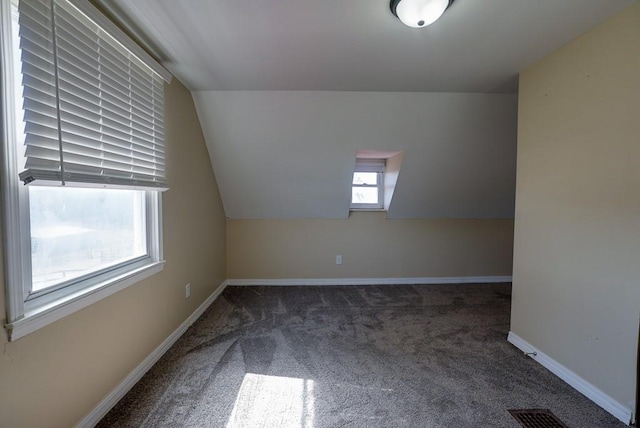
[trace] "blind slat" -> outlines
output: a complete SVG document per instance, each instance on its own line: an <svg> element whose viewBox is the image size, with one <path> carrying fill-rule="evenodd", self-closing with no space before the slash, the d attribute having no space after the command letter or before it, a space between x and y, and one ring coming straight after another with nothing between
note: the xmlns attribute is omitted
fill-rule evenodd
<svg viewBox="0 0 640 428"><path fill-rule="evenodd" d="M385 159L377 159L357 158L355 166L355 172L376 172L383 173L385 168L386 163Z"/></svg>

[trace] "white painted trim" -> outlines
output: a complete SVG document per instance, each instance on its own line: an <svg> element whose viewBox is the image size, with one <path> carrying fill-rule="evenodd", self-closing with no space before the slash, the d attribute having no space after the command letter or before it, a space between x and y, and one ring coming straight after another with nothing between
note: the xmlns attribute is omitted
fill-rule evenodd
<svg viewBox="0 0 640 428"><path fill-rule="evenodd" d="M162 245L162 194L158 192L146 192L145 201L147 214L146 227L148 252L149 256L139 261L88 278L71 286L46 294L32 295L33 299L26 302L22 300L27 293L19 286L31 278L31 267L23 264L30 263L30 253L17 257L26 248L26 244L8 239L8 249L18 248L18 251L6 251L7 259L7 266L17 266L7 270L7 305L10 322L5 325L10 341L14 341L130 286L163 270L164 265ZM19 228L8 225L9 237L15 235L21 239L25 237L29 240L28 214L19 216ZM26 188L15 183L14 188ZM20 206L28 208L28 203Z"/></svg>
<svg viewBox="0 0 640 428"><path fill-rule="evenodd" d="M221 294L228 284L224 281L177 329L168 337L150 354L118 385L83 419L76 426L77 428L94 427L117 403L172 346Z"/></svg>
<svg viewBox="0 0 640 428"><path fill-rule="evenodd" d="M27 190L19 184L18 172L16 134L14 100L14 87L12 29L12 6L10 0L0 0L0 69L0 179L2 202L2 212L4 245L6 313L8 319L16 319L24 315L24 289L26 273L31 271L30 266L31 261L30 254L27 249L30 244L30 240L25 239L24 228L26 223L20 218L28 218L28 213L21 202L26 196Z"/></svg>
<svg viewBox="0 0 640 428"><path fill-rule="evenodd" d="M404 278L317 278L295 279L228 279L227 282L229 286L253 286L257 285L274 286L314 286L337 285L399 285L414 284L418 285L435 284L487 283L505 283L513 281L511 276L478 276L476 277L416 277L412 278L408 277Z"/></svg>
<svg viewBox="0 0 640 428"><path fill-rule="evenodd" d="M510 330L507 340L512 344L578 391L602 408L627 425L631 424L632 416L632 410L618 402L595 386L584 379L527 342L511 331Z"/></svg>
<svg viewBox="0 0 640 428"><path fill-rule="evenodd" d="M8 332L10 341L16 340L43 327L101 300L126 288L163 270L165 261L160 261L146 265L131 272L126 273L119 277L110 279L103 283L83 289L78 292L37 308L29 312L25 313L24 317L5 325Z"/></svg>

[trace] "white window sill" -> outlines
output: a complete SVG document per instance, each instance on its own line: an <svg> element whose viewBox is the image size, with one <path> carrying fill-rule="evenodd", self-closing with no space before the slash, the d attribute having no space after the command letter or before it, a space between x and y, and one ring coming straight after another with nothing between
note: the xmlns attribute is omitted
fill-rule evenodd
<svg viewBox="0 0 640 428"><path fill-rule="evenodd" d="M350 212L386 212L387 210L383 208L350 208Z"/></svg>
<svg viewBox="0 0 640 428"><path fill-rule="evenodd" d="M163 270L165 261L159 261L144 266L117 277L67 296L28 312L20 319L6 325L10 341L16 340L41 328L118 292L130 286Z"/></svg>

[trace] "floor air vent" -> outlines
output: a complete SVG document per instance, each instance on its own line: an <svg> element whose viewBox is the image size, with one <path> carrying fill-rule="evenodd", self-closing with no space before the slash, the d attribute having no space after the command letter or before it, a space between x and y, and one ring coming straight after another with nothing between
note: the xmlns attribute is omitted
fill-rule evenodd
<svg viewBox="0 0 640 428"><path fill-rule="evenodd" d="M509 410L510 414L525 428L567 428L567 426L563 423L548 409L522 409L518 410Z"/></svg>

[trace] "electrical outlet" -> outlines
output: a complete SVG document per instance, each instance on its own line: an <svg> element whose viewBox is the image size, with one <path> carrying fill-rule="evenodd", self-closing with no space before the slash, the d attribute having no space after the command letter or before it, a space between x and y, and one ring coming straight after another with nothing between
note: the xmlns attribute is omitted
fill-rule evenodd
<svg viewBox="0 0 640 428"><path fill-rule="evenodd" d="M190 283L186 284L185 289L185 298L189 298L190 296L190 284L188 284Z"/></svg>
<svg viewBox="0 0 640 428"><path fill-rule="evenodd" d="M343 262L342 255L336 255L336 265L341 265Z"/></svg>

